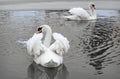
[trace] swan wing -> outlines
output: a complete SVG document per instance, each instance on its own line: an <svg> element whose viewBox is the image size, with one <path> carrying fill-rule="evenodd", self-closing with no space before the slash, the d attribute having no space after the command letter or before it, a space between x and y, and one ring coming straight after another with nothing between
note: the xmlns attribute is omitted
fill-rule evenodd
<svg viewBox="0 0 120 79"><path fill-rule="evenodd" d="M48 48L51 50L60 55L62 55L67 52L70 46L69 43L68 39L62 35L58 33L53 33L53 37L55 40L55 42Z"/></svg>
<svg viewBox="0 0 120 79"><path fill-rule="evenodd" d="M43 34L42 33L40 34L34 34L27 42L27 50L30 55L37 56L41 54L41 50L42 52L44 48L44 45L42 43Z"/></svg>
<svg viewBox="0 0 120 79"><path fill-rule="evenodd" d="M70 13L74 15L80 16L81 17L89 17L89 15L87 11L82 8L78 7L79 8L73 8L69 10Z"/></svg>

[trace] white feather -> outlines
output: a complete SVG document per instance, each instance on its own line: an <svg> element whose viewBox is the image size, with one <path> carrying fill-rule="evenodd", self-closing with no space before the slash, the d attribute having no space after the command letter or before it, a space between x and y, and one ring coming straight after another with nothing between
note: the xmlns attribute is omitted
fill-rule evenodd
<svg viewBox="0 0 120 79"><path fill-rule="evenodd" d="M35 33L27 42L27 50L30 55L32 55L36 56L41 54L40 51L41 50L43 50L42 40L41 39L43 38L43 34L41 33L42 34L37 34Z"/></svg>
<svg viewBox="0 0 120 79"><path fill-rule="evenodd" d="M55 42L50 46L50 50L55 51L57 52L55 53L62 55L67 52L70 46L69 47L69 42L67 38L62 35L58 33L53 33L53 37L55 40Z"/></svg>
<svg viewBox="0 0 120 79"><path fill-rule="evenodd" d="M87 11L82 8L78 7L79 8L73 8L69 10L70 13L74 15L80 16L81 18L85 18L89 17L89 15Z"/></svg>

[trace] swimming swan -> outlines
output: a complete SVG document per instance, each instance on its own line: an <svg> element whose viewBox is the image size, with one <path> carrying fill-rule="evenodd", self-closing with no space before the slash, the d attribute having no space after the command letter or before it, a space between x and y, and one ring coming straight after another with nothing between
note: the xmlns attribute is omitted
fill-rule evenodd
<svg viewBox="0 0 120 79"><path fill-rule="evenodd" d="M69 42L66 37L65 37L62 35L58 33L53 33L52 35L52 31L50 27L51 26L45 25L43 25L39 27L43 28L42 29L42 33L38 34L34 34L32 38L30 38L27 42L27 48L28 52L30 55L34 55L34 59L33 60L38 64L40 64L45 67L56 67L63 63L63 54L67 52L70 46L69 47ZM51 44L51 42L52 36L55 42ZM42 40L43 38L43 42Z"/></svg>
<svg viewBox="0 0 120 79"><path fill-rule="evenodd" d="M72 20L90 20L97 19L97 17L95 9L96 9L94 3L90 3L90 11L92 12L88 13L87 11L80 7L76 8L73 8L69 10L69 13L72 15L67 16L63 16L64 18Z"/></svg>

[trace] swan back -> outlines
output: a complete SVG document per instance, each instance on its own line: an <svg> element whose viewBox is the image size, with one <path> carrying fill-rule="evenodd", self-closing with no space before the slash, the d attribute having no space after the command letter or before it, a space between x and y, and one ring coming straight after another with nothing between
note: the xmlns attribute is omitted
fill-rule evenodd
<svg viewBox="0 0 120 79"><path fill-rule="evenodd" d="M87 11L80 7L76 8L73 8L68 11L73 15L76 15L80 17L82 19L86 19L90 16Z"/></svg>

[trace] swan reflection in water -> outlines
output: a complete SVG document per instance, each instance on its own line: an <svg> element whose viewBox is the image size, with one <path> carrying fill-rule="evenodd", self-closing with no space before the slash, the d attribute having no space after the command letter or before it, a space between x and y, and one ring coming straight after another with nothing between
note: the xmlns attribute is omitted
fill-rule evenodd
<svg viewBox="0 0 120 79"><path fill-rule="evenodd" d="M65 65L63 64L58 67L52 68L42 67L44 66L38 65L34 62L33 63L29 65L28 70L28 79L67 79L68 75L69 74Z"/></svg>

